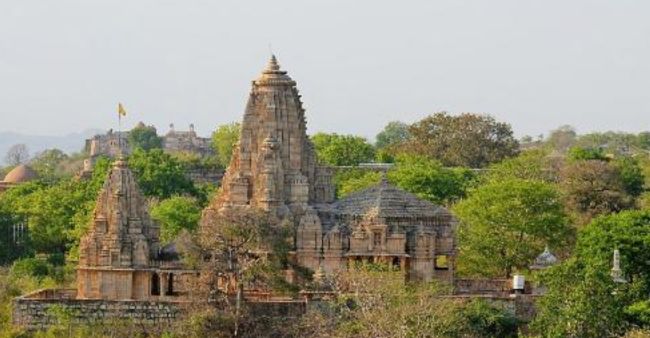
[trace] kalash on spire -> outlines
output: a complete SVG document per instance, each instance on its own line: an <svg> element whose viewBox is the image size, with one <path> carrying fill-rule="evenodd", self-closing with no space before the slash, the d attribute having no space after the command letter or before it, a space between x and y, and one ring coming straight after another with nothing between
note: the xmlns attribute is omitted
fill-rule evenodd
<svg viewBox="0 0 650 338"><path fill-rule="evenodd" d="M252 87L243 118L239 143L235 146L230 164L223 179L221 192L204 212L203 219L212 217L213 213L236 207L250 207L262 209L281 217L291 216L299 217L309 209L311 205L333 202L334 198L334 189L331 183L331 169L318 165L314 148L306 133L305 113L296 84L279 65L274 54L259 77L252 82Z"/></svg>

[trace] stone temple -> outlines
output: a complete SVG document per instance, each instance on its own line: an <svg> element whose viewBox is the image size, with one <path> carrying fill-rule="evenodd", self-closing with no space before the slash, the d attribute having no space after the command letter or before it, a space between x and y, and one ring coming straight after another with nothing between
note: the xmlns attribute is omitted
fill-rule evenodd
<svg viewBox="0 0 650 338"><path fill-rule="evenodd" d="M146 204L133 175L124 159L118 158L110 172L98 196L90 229L80 241L76 299L138 300L151 300L173 298L184 294L180 287L187 284L194 275L194 271L185 271L176 259L169 259L165 254L167 248L160 246L158 227L149 216Z"/></svg>
<svg viewBox="0 0 650 338"><path fill-rule="evenodd" d="M230 208L260 208L292 222L295 229L295 256L299 264L314 270L322 269L327 273L346 268L357 262L371 262L389 265L404 272L407 278L422 280L438 279L452 282L455 251L454 238L454 222L449 212L383 181L379 185L337 201L332 180L333 169L319 164L313 145L307 136L305 112L295 83L280 66L273 55L266 68L258 78L254 80L243 119L240 140L234 150L231 162L223 179L222 191L203 213L204 224Z"/></svg>
<svg viewBox="0 0 650 338"><path fill-rule="evenodd" d="M360 261L380 264L401 272L407 280L437 280L453 286L453 295L464 299L468 297L490 297L511 307L517 315L526 317L534 295L513 298L508 280L454 278L456 221L447 210L391 185L385 178L377 185L336 201L332 177L335 169L319 164L313 145L306 133L305 113L295 83L272 57L263 73L254 81L243 119L240 138L222 182L222 190L203 212L201 222L205 229L225 212L253 208L263 209L292 224L294 249L291 256L295 263L313 270L315 279L346 269L353 269ZM159 229L149 216L146 203L125 160L118 156L99 194L88 232L81 240L76 289L43 289L14 299L13 323L31 328L46 328L54 322L49 310L56 306L71 310L79 320L101 321L118 318L153 324L168 324L183 316L183 308L189 303L202 301L194 291L202 272L187 267L173 244L162 246L159 240ZM542 269L557 262L547 249L535 263ZM263 299L260 304L283 306L289 303L282 297L275 304ZM15 174L28 180L30 174L24 167ZM291 304L307 302L307 299L293 299ZM246 302L256 302L254 295L249 298L245 295Z"/></svg>

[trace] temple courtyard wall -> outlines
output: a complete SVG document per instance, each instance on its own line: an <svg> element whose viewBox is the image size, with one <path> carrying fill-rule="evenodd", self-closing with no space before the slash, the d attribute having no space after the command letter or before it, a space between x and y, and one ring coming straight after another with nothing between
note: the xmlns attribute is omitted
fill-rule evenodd
<svg viewBox="0 0 650 338"><path fill-rule="evenodd" d="M119 321L141 325L154 326L165 328L184 318L189 312L192 301L161 301L105 300L76 299L76 289L43 289L14 299L12 320L13 324L31 330L44 330L54 325L60 324L61 314L65 315L72 325L97 325L108 324ZM289 318L297 318L310 311L322 311L324 304L329 297L314 299L306 296L301 298L284 299L262 298L246 301L246 306L253 316L265 316ZM536 295L526 294L503 294L499 295L457 294L440 297L464 302L479 298L483 299L493 305L508 311L524 323L530 321L534 316Z"/></svg>
<svg viewBox="0 0 650 338"><path fill-rule="evenodd" d="M189 301L167 301L163 300L151 301L119 300L76 299L76 289L42 289L14 299L12 321L14 325L31 330L44 330L61 322L61 313L65 315L72 325L99 325L119 321L141 325L154 326L165 328L182 319L187 315L193 302ZM253 316L273 316L291 318L302 316L307 310L309 302L313 306L318 303L305 300L286 299L280 300L269 299L245 302L246 306Z"/></svg>

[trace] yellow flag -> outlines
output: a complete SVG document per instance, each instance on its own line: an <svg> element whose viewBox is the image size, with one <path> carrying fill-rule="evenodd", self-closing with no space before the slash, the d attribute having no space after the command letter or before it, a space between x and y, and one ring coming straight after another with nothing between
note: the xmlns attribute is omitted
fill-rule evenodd
<svg viewBox="0 0 650 338"><path fill-rule="evenodd" d="M118 116L126 116L126 111L120 102L119 104L118 102Z"/></svg>

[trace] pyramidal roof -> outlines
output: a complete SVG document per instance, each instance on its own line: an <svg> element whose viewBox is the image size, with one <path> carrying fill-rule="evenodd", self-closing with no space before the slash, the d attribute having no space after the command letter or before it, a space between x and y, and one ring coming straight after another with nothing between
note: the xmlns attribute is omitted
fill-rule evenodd
<svg viewBox="0 0 650 338"><path fill-rule="evenodd" d="M333 207L333 211L341 215L358 216L364 216L371 213L378 217L387 218L409 218L432 217L447 213L445 209L430 202L422 199L413 194L400 189L393 185L389 184L384 177L380 184L364 190L352 194L336 202Z"/></svg>

